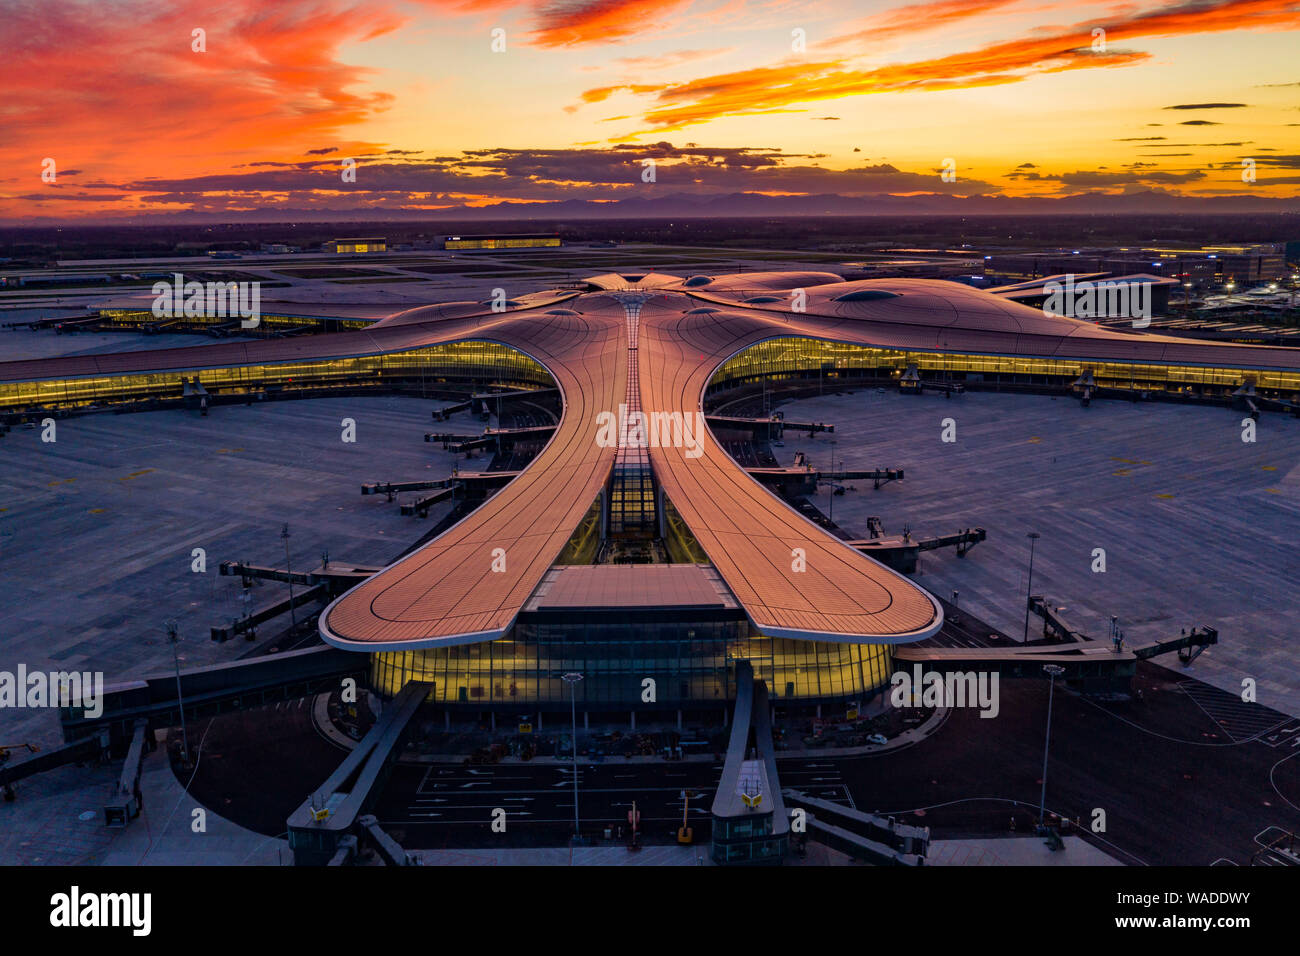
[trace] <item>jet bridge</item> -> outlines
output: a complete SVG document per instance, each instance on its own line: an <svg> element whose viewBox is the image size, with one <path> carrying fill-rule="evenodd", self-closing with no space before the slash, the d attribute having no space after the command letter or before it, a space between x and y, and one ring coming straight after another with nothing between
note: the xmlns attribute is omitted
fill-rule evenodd
<svg viewBox="0 0 1300 956"><path fill-rule="evenodd" d="M411 720L434 686L431 682L408 681L383 711L370 730L319 788L287 819L288 840L297 866L328 865L335 856L345 837L353 836L360 818L372 808L380 793L398 753L398 745Z"/></svg>

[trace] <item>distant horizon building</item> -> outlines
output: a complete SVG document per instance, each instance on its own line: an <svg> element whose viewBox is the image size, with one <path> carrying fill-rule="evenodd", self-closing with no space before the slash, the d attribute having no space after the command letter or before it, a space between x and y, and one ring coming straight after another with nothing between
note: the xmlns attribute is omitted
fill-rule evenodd
<svg viewBox="0 0 1300 956"><path fill-rule="evenodd" d="M378 253L387 251L387 240L383 237L372 237L370 238L344 238L332 240L324 244L324 251L340 254L355 254Z"/></svg>
<svg viewBox="0 0 1300 956"><path fill-rule="evenodd" d="M483 235L446 236L443 243L444 250L477 250L533 248L556 248L561 246L562 242L558 234L481 234Z"/></svg>
<svg viewBox="0 0 1300 956"><path fill-rule="evenodd" d="M1026 282L1055 275L1105 273L1114 276L1145 273L1160 275L1198 286L1229 282L1256 283L1277 280L1289 275L1282 244L1211 245L1194 247L1161 244L1138 247L1083 248L1076 250L1054 249L1038 252L994 253L984 258L985 272L1007 282Z"/></svg>

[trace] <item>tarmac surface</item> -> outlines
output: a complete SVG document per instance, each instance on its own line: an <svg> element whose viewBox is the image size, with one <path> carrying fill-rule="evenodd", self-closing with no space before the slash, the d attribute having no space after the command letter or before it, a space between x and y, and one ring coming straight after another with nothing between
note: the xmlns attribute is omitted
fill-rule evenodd
<svg viewBox="0 0 1300 956"><path fill-rule="evenodd" d="M1079 823L1066 830L1106 856L1128 865L1200 865L1281 861L1262 850L1268 832L1300 831L1300 722L1213 690L1184 674L1144 662L1137 683L1141 698L1103 702L1056 688L1046 804L1048 813ZM999 715L985 720L973 709L955 709L921 741L874 755L848 757L810 753L779 757L781 784L837 803L931 827L933 839L986 841L1029 835L1038 817L1048 687L1037 680L1002 681ZM492 765L398 764L374 809L389 834L411 850L500 850L563 846L573 829L573 768L553 761L540 764L513 759ZM214 720L191 793L240 825L272 837L282 831L284 819L330 771L344 752L310 725L310 703L291 703ZM683 818L683 791L693 791L687 811L697 842L709 839L709 809L722 769L717 760L652 761L579 759L578 809L582 830L597 845L614 846L626 841L627 815L635 800L646 844L672 843ZM492 814L499 808L506 810L506 834L491 831Z"/></svg>
<svg viewBox="0 0 1300 956"><path fill-rule="evenodd" d="M422 439L432 426L431 412L445 402L402 396L365 396L213 407L205 419L197 411L175 410L119 415L106 413L59 420L55 443L42 443L39 430L16 428L0 440L0 571L9 609L0 618L0 671L99 670L109 683L174 667L163 623L171 617L179 623L182 668L233 660L257 646L240 639L221 644L210 641L210 628L244 614L239 577L219 576L220 561L236 559L280 568L286 561L281 526L288 523L291 563L298 571L318 566L326 549L334 561L384 564L408 547L448 511L450 504L436 505L427 520L400 516L398 503L359 494L364 481L447 478L458 457ZM46 747L60 741L56 714L50 710L0 709L0 745L29 741ZM253 590L255 607L288 595L286 585L266 581ZM343 443L340 424L345 416L356 421L356 443ZM269 635L288 624L287 613L258 629ZM194 572L194 548L203 548L206 571Z"/></svg>
<svg viewBox="0 0 1300 956"><path fill-rule="evenodd" d="M790 435L776 452L785 466L803 449L815 467L827 467L832 451L846 469L904 468L906 479L874 490L866 480L832 501L828 485L812 501L854 537L867 537L867 516L880 515L886 534L940 535L978 525L989 537L960 559L951 548L922 554L915 581L946 600L959 590L959 606L1018 640L1024 632L1030 530L1036 532L1032 583L1076 629L1104 641L1115 614L1130 647L1177 635L1182 628L1205 625L1219 629L1219 643L1197 658L1197 677L1237 694L1245 677L1257 682L1259 703L1300 716L1300 547L1300 418L1265 412L1253 443L1242 442L1242 412L1212 406L1096 400L1087 409L1071 398L972 391L952 399L859 389L856 393L798 400L780 405L789 420L834 423L834 435ZM957 442L941 442L941 420L953 418ZM1105 572L1093 571L1098 547L1105 551ZM1041 621L1030 619L1031 639L1040 633Z"/></svg>

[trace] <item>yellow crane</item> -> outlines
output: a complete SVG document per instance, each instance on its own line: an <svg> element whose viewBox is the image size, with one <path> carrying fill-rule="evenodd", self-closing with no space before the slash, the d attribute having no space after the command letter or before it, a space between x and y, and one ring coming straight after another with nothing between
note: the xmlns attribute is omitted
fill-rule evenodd
<svg viewBox="0 0 1300 956"><path fill-rule="evenodd" d="M683 791L683 798L684 802L683 813L683 825L678 829L677 840L678 844L688 845L693 843L693 829L688 824L689 801L694 792L688 789Z"/></svg>

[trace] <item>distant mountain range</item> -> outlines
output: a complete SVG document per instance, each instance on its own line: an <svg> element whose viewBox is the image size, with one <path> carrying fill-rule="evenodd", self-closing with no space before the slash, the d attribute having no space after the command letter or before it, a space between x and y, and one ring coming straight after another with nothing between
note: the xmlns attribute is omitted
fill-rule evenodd
<svg viewBox="0 0 1300 956"><path fill-rule="evenodd" d="M848 197L832 194L797 196L770 196L748 193L707 196L676 194L653 198L635 198L606 202L571 200L541 204L500 203L489 206L456 210L456 218L518 218L522 217L627 218L945 214L1113 214L1193 212L1198 213L1223 213L1300 212L1300 197L1277 199L1262 197L1184 197L1156 190L1124 194L1084 193L1058 198L1021 198L994 196L955 197L943 194L891 195Z"/></svg>
<svg viewBox="0 0 1300 956"><path fill-rule="evenodd" d="M539 203L504 202L480 207L458 206L440 210L365 209L288 209L281 206L238 214L241 222L363 222L453 219L458 221L635 219L916 215L1054 215L1209 214L1224 213L1259 214L1300 212L1300 196L1281 199L1251 196L1187 197L1156 190L1116 194L1088 192L1057 198L1023 198L981 195L964 198L941 194L849 196L830 194L794 196L769 196L750 192L719 195L672 194L651 198L632 198L609 201L569 200ZM132 224L203 222L229 222L229 212L196 213L182 211L147 216L76 221L87 226L99 223ZM8 223L17 226L39 224L29 220Z"/></svg>

